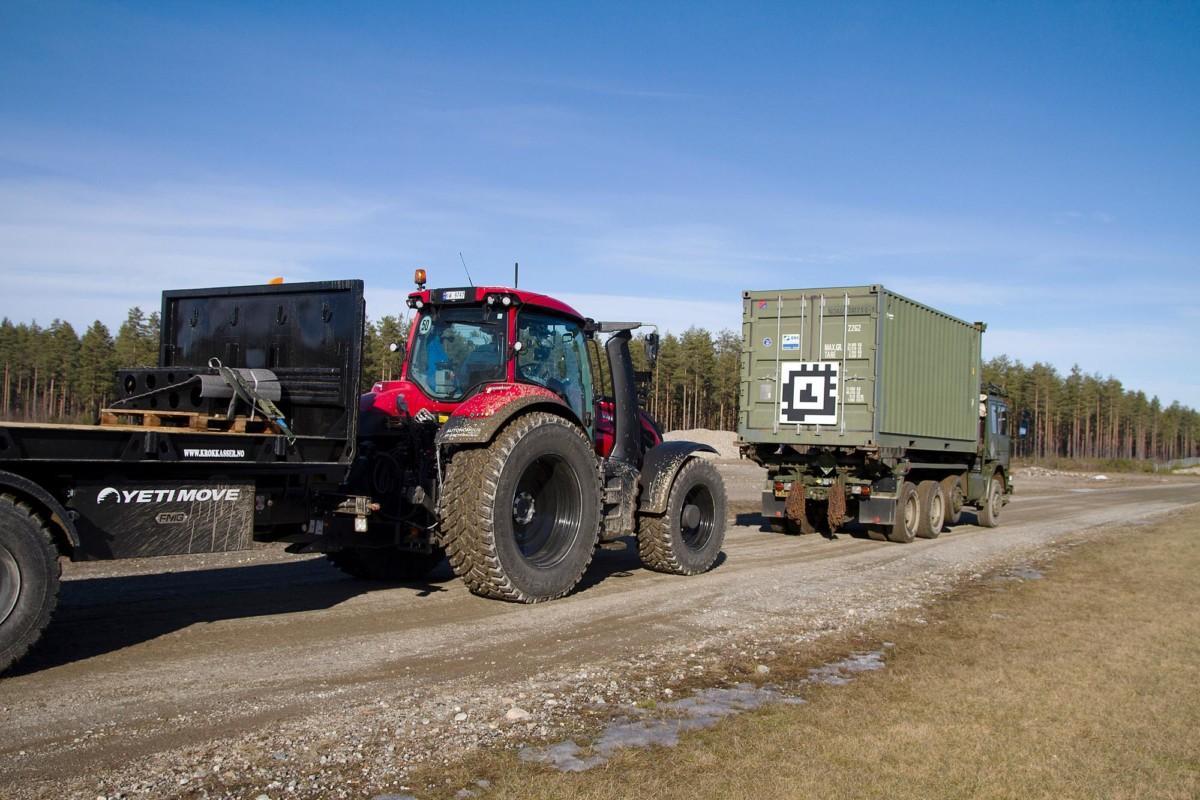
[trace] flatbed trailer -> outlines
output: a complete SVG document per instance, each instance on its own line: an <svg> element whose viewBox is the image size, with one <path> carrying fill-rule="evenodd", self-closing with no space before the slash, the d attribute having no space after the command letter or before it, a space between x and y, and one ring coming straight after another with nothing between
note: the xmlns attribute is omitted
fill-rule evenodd
<svg viewBox="0 0 1200 800"><path fill-rule="evenodd" d="M60 555L73 561L227 551L248 548L256 541L304 541L312 537L311 527L334 517L364 519L371 512L365 499L340 492L356 456L359 388L365 319L362 282L354 280L164 292L159 366L118 373L118 389L141 406L120 405L101 415L109 424L86 425L0 422L0 671L22 655L47 625L57 598ZM278 424L248 403L231 402L225 415L200 413L202 379L218 382L221 366L254 377L271 374L278 407L288 422ZM193 424L205 418L223 423L217 431Z"/></svg>

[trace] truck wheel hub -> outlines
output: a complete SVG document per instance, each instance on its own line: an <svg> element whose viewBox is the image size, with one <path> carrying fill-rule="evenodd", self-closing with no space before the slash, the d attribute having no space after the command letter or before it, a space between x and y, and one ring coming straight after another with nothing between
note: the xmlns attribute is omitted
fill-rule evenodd
<svg viewBox="0 0 1200 800"><path fill-rule="evenodd" d="M0 544L0 623L7 619L15 606L20 593L21 581L20 571L14 557L10 551Z"/></svg>
<svg viewBox="0 0 1200 800"><path fill-rule="evenodd" d="M681 521L684 527L688 529L693 529L699 526L701 519L701 511L699 507L693 504L688 504L683 511Z"/></svg>
<svg viewBox="0 0 1200 800"><path fill-rule="evenodd" d="M513 518L516 523L520 525L528 525L534 518L536 511L536 505L533 496L527 492L520 492L514 497L513 508Z"/></svg>

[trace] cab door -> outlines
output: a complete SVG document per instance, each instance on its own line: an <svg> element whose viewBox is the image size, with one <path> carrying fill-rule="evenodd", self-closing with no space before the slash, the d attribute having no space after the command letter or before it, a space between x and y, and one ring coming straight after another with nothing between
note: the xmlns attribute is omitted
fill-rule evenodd
<svg viewBox="0 0 1200 800"><path fill-rule="evenodd" d="M998 462L1007 470L1010 462L1010 448L1011 440L1008 427L1008 410L1007 405L1002 399L995 397L989 397L987 401L986 450L988 460Z"/></svg>

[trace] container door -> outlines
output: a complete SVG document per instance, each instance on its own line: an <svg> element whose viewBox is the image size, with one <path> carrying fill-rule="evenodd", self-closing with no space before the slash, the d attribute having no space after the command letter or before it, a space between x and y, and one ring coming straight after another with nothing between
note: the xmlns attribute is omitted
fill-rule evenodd
<svg viewBox="0 0 1200 800"><path fill-rule="evenodd" d="M745 299L742 410L741 426L746 440L857 445L869 443L874 431L877 295L862 288L754 293Z"/></svg>

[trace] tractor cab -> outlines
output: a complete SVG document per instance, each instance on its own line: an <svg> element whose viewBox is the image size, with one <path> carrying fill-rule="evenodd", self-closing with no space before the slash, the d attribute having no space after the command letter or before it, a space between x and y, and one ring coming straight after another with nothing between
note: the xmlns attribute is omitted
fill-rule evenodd
<svg viewBox="0 0 1200 800"><path fill-rule="evenodd" d="M597 373L606 371L588 351L601 327L566 304L546 295L507 287L493 286L425 289L423 275L418 273L418 289L410 294L406 303L415 313L407 341L400 379L376 383L364 400L364 411L374 410L395 418L412 418L444 424L461 411L477 414L478 397L552 395L565 405L574 421L588 433L598 456L610 456L615 442L615 401L602 393ZM662 442L661 432L654 420L640 408L637 413L643 451ZM604 334L616 331L612 324L604 323ZM641 323L614 323L619 326L639 327Z"/></svg>

